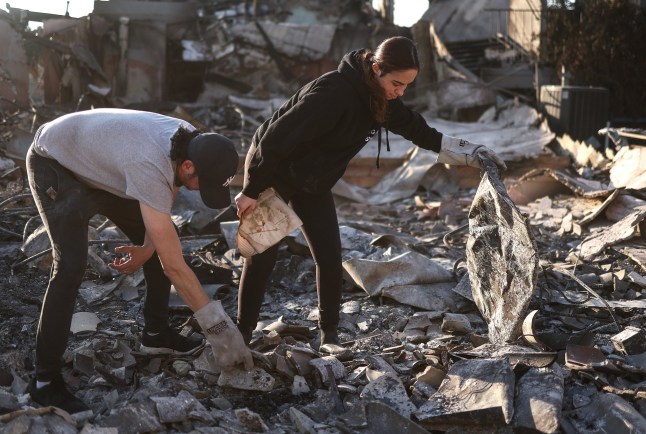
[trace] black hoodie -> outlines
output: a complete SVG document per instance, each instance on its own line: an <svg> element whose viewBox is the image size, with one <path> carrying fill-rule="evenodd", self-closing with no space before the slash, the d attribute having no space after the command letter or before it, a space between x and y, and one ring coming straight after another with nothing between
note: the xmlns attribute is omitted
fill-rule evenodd
<svg viewBox="0 0 646 434"><path fill-rule="evenodd" d="M364 49L345 54L337 70L325 74L301 88L258 128L253 137L245 175L243 194L254 199L268 187L276 187L281 191L320 193L330 190L343 175L349 162L382 127L407 139L422 148L439 152L442 134L429 126L421 115L409 109L397 98L388 102L386 122L383 126L372 118L370 107L370 92L363 78L361 59Z"/></svg>

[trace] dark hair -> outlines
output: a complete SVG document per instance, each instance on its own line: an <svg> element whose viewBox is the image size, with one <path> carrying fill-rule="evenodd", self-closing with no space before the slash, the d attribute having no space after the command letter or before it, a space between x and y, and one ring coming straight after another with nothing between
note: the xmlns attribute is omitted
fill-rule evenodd
<svg viewBox="0 0 646 434"><path fill-rule="evenodd" d="M188 159L188 145L190 140L202 133L198 130L189 131L184 125L180 125L177 130L170 139L171 143L170 157L172 161L181 163Z"/></svg>
<svg viewBox="0 0 646 434"><path fill-rule="evenodd" d="M405 37L398 36L386 39L378 46L374 54L373 61L378 64L383 75L395 71L399 71L413 69L420 69L418 53L413 41Z"/></svg>
<svg viewBox="0 0 646 434"><path fill-rule="evenodd" d="M363 59L364 78L370 90L371 96L371 111L375 119L379 122L383 123L386 119L387 100L382 88L376 80L372 65L376 63L379 67L382 76L389 73L394 72L412 69L420 70L420 64L417 50L413 41L408 38L400 36L395 36L382 41L374 52L367 50L363 53Z"/></svg>

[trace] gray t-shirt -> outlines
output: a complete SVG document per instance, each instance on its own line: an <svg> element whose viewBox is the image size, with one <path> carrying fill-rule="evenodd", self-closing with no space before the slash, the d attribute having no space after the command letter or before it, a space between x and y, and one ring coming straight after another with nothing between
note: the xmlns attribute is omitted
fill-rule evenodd
<svg viewBox="0 0 646 434"><path fill-rule="evenodd" d="M82 181L95 188L107 191L121 197L137 200L161 212L170 213L173 200L173 192L174 173L170 157L170 139L181 124L191 131L195 129L185 121L155 113L122 109L96 109L64 115L44 125L36 136L32 147L37 154L45 157L52 158L71 171Z"/></svg>

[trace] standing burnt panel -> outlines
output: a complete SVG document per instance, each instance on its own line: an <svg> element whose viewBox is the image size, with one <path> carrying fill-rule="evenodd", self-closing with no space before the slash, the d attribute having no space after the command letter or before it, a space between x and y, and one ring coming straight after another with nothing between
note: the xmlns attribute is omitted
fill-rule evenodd
<svg viewBox="0 0 646 434"><path fill-rule="evenodd" d="M488 326L490 343L497 344L513 343L521 334L522 322L536 285L538 269L538 258L536 245L527 220L521 213L510 198L494 164L488 160L482 160L486 170L475 196L469 214L469 236L466 253L468 271L471 283L473 298Z"/></svg>

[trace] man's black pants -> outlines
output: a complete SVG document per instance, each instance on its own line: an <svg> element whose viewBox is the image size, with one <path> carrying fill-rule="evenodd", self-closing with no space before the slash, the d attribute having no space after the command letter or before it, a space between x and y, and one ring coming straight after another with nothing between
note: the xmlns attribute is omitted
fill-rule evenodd
<svg viewBox="0 0 646 434"><path fill-rule="evenodd" d="M26 160L29 183L37 207L51 242L53 259L48 286L45 295L36 337L36 356L37 378L41 381L50 381L58 375L62 366L62 356L66 347L77 296L87 266L88 232L89 219L98 213L108 218L134 243L141 246L145 236L145 229L138 201L119 197L108 192L91 188L81 182L67 169L54 160L37 155L30 148ZM160 331L168 326L170 280L165 276L158 257L155 253L142 267L147 287L143 313L147 329Z"/></svg>

